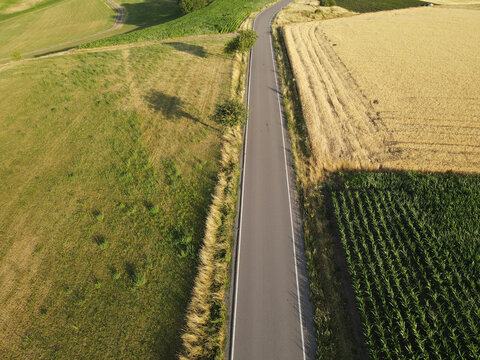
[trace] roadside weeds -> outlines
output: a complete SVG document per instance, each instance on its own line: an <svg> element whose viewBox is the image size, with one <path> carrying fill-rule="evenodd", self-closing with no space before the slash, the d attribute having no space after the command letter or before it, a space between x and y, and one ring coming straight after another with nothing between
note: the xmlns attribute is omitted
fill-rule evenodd
<svg viewBox="0 0 480 360"><path fill-rule="evenodd" d="M238 161L242 140L241 126L227 130L223 137L224 144L222 149L221 170L218 176L218 181L207 219L204 243L199 255L198 273L196 278L191 301L187 311L186 330L182 336L183 342L183 349L179 358L183 360L190 359L223 359L226 335L227 306L225 300L229 283L229 271L233 243L232 230L236 212L237 194L239 175L239 165Z"/></svg>
<svg viewBox="0 0 480 360"><path fill-rule="evenodd" d="M350 286L347 269L342 267L342 249L332 235L329 229L330 223L327 211L327 202L321 190L323 181L329 176L325 173L318 173L311 151L311 146L307 127L304 121L297 88L284 42L282 29L274 23L273 28L275 50L279 66L279 74L281 79L283 98L294 163L296 178L296 188L299 195L301 209L303 216L304 237L308 272L311 286L311 300L314 307L314 319L317 343L316 359L329 359L340 358L344 359L363 358L366 353L359 320L355 305L348 295Z"/></svg>
<svg viewBox="0 0 480 360"><path fill-rule="evenodd" d="M207 216L204 243L199 254L199 260L198 271L192 294L192 299L187 310L185 331L182 336L183 344L182 350L179 356L179 360L204 359L225 359L228 335L228 300L230 284L232 255L234 242L234 225L236 218L240 173L240 164L239 160L243 142L243 125L237 125L227 130L223 136L223 144L221 152L221 167L211 206ZM234 59L231 93L233 97L243 101L248 54L235 54Z"/></svg>

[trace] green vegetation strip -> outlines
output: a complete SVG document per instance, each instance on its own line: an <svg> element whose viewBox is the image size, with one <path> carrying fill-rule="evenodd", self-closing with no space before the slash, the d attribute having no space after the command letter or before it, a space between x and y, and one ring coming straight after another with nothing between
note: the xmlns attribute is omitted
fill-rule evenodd
<svg viewBox="0 0 480 360"><path fill-rule="evenodd" d="M461 359L475 359L479 352L480 324L480 214L480 176L443 175L408 173L356 173L347 175L336 174L327 184L326 189L331 197L336 227L344 249L371 359Z"/></svg>
<svg viewBox="0 0 480 360"><path fill-rule="evenodd" d="M85 48L114 45L144 41L148 41L188 36L202 34L211 34L228 33L236 30L247 17L253 12L272 2L272 0L216 0L206 7L169 22L113 37L92 42L81 46Z"/></svg>
<svg viewBox="0 0 480 360"><path fill-rule="evenodd" d="M336 5L342 7L351 11L363 13L367 12L371 12L389 10L405 8L410 7L420 6L425 3L419 0L336 0Z"/></svg>

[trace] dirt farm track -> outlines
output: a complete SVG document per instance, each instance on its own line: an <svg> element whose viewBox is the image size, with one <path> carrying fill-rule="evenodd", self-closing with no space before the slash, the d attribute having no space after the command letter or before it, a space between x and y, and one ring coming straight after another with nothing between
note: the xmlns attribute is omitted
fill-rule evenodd
<svg viewBox="0 0 480 360"><path fill-rule="evenodd" d="M368 14L336 19L287 26L284 31L285 39L301 99L315 159L319 168L334 170L341 168L354 169L377 169L382 168L406 170L479 172L480 165L480 5L460 6L426 7Z"/></svg>

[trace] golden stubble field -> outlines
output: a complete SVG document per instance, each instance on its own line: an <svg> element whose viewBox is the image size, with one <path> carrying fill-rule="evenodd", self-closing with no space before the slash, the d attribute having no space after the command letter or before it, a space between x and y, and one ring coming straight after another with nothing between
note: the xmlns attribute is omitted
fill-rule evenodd
<svg viewBox="0 0 480 360"><path fill-rule="evenodd" d="M317 169L332 171L340 169L379 169L476 172L480 171L480 10L477 5L467 6L426 7L367 14L345 18L291 25L284 28L284 36L301 100Z"/></svg>

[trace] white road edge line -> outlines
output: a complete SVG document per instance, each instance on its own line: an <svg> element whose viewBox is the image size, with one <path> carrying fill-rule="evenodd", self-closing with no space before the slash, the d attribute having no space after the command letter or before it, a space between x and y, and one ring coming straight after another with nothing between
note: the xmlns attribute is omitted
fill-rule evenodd
<svg viewBox="0 0 480 360"><path fill-rule="evenodd" d="M296 253L296 245L294 233L293 218L291 201L290 186L288 170L288 164L287 159L285 142L284 125L284 118L283 118L279 92L280 91L278 75L275 57L274 53L273 40L273 32L270 33L270 38L272 55L272 59L274 67L274 74L276 83L277 91L277 96L279 108L282 134L282 138L284 154L285 168L289 206L290 217L292 236L293 254L294 258L295 270L297 293L299 316L301 335L303 358L305 360L306 358L304 338L303 325L301 304L299 286ZM273 18L270 25L272 26Z"/></svg>
<svg viewBox="0 0 480 360"><path fill-rule="evenodd" d="M246 157L248 142L248 127L250 95L251 76L251 72L252 58L253 48L249 55L248 85L247 104L247 118L245 128L245 137L244 144L242 176L242 184L240 204L240 221L239 225L237 257L235 280L235 295L233 307L234 311L233 316L232 335L230 353L230 360L233 360L234 356L235 340L236 318L237 310L238 286L239 282L239 272L241 249L241 234L243 215L243 210L244 188L245 181L246 163L247 157ZM256 16L251 27L254 28L256 19Z"/></svg>

